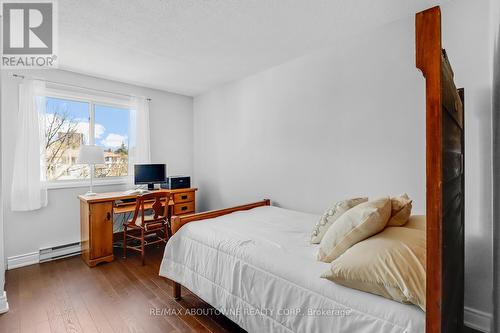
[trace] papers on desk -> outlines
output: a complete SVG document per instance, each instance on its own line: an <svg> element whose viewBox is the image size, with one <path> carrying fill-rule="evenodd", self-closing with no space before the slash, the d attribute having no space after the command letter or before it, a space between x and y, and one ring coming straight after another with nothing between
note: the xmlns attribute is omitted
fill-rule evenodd
<svg viewBox="0 0 500 333"><path fill-rule="evenodd" d="M134 190L129 190L124 192L125 195L136 195L149 193L150 191L142 189L132 189Z"/></svg>

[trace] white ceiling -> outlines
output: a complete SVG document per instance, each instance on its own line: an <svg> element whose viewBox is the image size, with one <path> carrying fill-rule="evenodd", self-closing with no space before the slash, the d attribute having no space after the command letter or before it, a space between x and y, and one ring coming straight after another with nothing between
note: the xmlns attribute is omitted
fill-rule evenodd
<svg viewBox="0 0 500 333"><path fill-rule="evenodd" d="M189 95L196 95L226 82L241 78L300 56L317 49L334 45L336 41L411 15L418 11L446 1L417 0L186 0L59 0L59 68L77 72Z"/></svg>

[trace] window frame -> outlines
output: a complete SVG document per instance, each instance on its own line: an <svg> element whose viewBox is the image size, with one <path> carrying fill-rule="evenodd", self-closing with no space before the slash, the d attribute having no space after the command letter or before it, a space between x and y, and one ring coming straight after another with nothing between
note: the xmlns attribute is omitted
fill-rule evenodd
<svg viewBox="0 0 500 333"><path fill-rule="evenodd" d="M95 105L125 109L130 111L132 108L131 100L114 98L108 96L76 92L47 87L43 96L46 98L53 98L86 103L88 104L89 120L89 144L95 144ZM45 180L44 183L48 189L74 188L81 187L88 187L90 182L90 178L86 179L58 180ZM112 176L104 178L94 178L93 183L94 186L123 185L129 183L130 175L125 176Z"/></svg>

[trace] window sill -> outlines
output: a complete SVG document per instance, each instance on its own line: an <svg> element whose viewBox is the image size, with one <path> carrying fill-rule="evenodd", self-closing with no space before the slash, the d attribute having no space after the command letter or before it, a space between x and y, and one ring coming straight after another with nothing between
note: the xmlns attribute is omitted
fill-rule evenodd
<svg viewBox="0 0 500 333"><path fill-rule="evenodd" d="M46 182L47 189L51 190L55 189L74 188L81 188L86 187L87 189L90 185L90 180L76 180L72 181L62 181ZM114 185L125 185L129 183L127 178L123 178L119 177L121 178L109 179L105 180L101 179L93 181L93 187L105 186Z"/></svg>

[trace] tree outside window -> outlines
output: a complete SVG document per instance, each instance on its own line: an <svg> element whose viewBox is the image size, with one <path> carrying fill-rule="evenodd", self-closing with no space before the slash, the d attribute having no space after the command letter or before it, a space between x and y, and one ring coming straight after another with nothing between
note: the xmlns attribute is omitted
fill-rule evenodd
<svg viewBox="0 0 500 333"><path fill-rule="evenodd" d="M89 177L89 170L88 166L76 164L79 149L82 144L94 144L103 147L105 158L105 164L95 166L95 177L99 178L128 176L129 114L128 109L87 102L59 98L47 97L46 102L45 129L45 144L46 152L45 161L46 177L48 181L54 181L84 179Z"/></svg>

